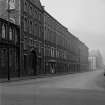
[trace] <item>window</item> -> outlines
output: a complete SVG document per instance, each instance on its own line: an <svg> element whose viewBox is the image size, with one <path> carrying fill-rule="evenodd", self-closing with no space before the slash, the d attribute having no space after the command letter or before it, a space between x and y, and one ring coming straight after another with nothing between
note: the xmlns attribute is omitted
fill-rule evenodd
<svg viewBox="0 0 105 105"><path fill-rule="evenodd" d="M24 20L24 30L26 33L27 29L27 19L25 15Z"/></svg>
<svg viewBox="0 0 105 105"><path fill-rule="evenodd" d="M53 58L53 48L51 48L51 55Z"/></svg>
<svg viewBox="0 0 105 105"><path fill-rule="evenodd" d="M24 38L24 50L28 49L27 48L27 40L28 39Z"/></svg>
<svg viewBox="0 0 105 105"><path fill-rule="evenodd" d="M51 56L54 57L54 48L52 46L51 51Z"/></svg>
<svg viewBox="0 0 105 105"><path fill-rule="evenodd" d="M36 14L37 16L36 10L34 7L34 16L36 20Z"/></svg>
<svg viewBox="0 0 105 105"><path fill-rule="evenodd" d="M15 28L13 28L12 31L12 40L15 40Z"/></svg>
<svg viewBox="0 0 105 105"><path fill-rule="evenodd" d="M0 56L1 54L0 59L0 63L2 67L5 67L6 65L7 54L7 50L4 48L2 49L0 49Z"/></svg>
<svg viewBox="0 0 105 105"><path fill-rule="evenodd" d="M34 33L34 36L36 36L37 31L36 33L37 27L36 21L34 24L34 31L33 29Z"/></svg>
<svg viewBox="0 0 105 105"><path fill-rule="evenodd" d="M36 19L38 19L38 13L36 9Z"/></svg>
<svg viewBox="0 0 105 105"><path fill-rule="evenodd" d="M10 26L9 33L9 39L12 40L12 28Z"/></svg>
<svg viewBox="0 0 105 105"><path fill-rule="evenodd" d="M51 56L51 47L49 46L48 50L49 48L49 54L47 55Z"/></svg>
<svg viewBox="0 0 105 105"><path fill-rule="evenodd" d="M27 0L25 0L24 3L24 11L28 12L27 11L27 9L28 3L27 5Z"/></svg>
<svg viewBox="0 0 105 105"><path fill-rule="evenodd" d="M32 22L33 21L29 20L29 33L32 34Z"/></svg>
<svg viewBox="0 0 105 105"><path fill-rule="evenodd" d="M16 29L14 30L15 32L15 43L17 43L18 39L18 34Z"/></svg>
<svg viewBox="0 0 105 105"><path fill-rule="evenodd" d="M31 26L30 28L31 24L30 26L30 20L27 22L29 23L28 27L29 29L29 33L31 33Z"/></svg>
<svg viewBox="0 0 105 105"><path fill-rule="evenodd" d="M5 39L6 35L6 27L3 23L2 28L2 38Z"/></svg>
<svg viewBox="0 0 105 105"><path fill-rule="evenodd" d="M31 16L32 13L32 6L30 4L29 10Z"/></svg>
<svg viewBox="0 0 105 105"><path fill-rule="evenodd" d="M41 44L39 42L39 54L41 54Z"/></svg>
<svg viewBox="0 0 105 105"><path fill-rule="evenodd" d="M31 19L31 34L33 34L33 23Z"/></svg>
<svg viewBox="0 0 105 105"><path fill-rule="evenodd" d="M58 52L56 48L56 57L58 57Z"/></svg>
<svg viewBox="0 0 105 105"><path fill-rule="evenodd" d="M45 56L48 56L48 48L46 44L45 47Z"/></svg>
<svg viewBox="0 0 105 105"><path fill-rule="evenodd" d="M45 32L44 33L44 40L47 40L47 30L46 32L47 28L45 26L44 28Z"/></svg>
<svg viewBox="0 0 105 105"><path fill-rule="evenodd" d="M39 13L39 21L41 21L41 13Z"/></svg>
<svg viewBox="0 0 105 105"><path fill-rule="evenodd" d="M41 31L41 26L39 26L39 38L41 38L41 33L42 29Z"/></svg>

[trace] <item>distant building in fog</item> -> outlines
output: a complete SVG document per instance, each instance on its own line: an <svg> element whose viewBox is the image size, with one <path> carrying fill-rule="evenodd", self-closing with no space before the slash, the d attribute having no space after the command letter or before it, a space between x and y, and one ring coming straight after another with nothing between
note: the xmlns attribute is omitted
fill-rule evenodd
<svg viewBox="0 0 105 105"><path fill-rule="evenodd" d="M88 58L89 62L89 69L93 71L94 70L103 68L103 59L101 54L99 50L91 50L89 54L89 60Z"/></svg>
<svg viewBox="0 0 105 105"><path fill-rule="evenodd" d="M89 70L92 71L96 70L96 57L94 56L89 56Z"/></svg>

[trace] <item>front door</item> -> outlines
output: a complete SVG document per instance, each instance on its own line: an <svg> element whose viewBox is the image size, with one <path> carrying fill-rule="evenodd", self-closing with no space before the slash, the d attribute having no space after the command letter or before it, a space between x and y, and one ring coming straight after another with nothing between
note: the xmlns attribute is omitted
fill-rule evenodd
<svg viewBox="0 0 105 105"><path fill-rule="evenodd" d="M37 61L37 57L35 51L31 51L26 60L26 66L28 67L26 67L28 75L36 75L36 71Z"/></svg>
<svg viewBox="0 0 105 105"><path fill-rule="evenodd" d="M55 72L55 65L56 64L52 63L50 65L50 70L53 75Z"/></svg>

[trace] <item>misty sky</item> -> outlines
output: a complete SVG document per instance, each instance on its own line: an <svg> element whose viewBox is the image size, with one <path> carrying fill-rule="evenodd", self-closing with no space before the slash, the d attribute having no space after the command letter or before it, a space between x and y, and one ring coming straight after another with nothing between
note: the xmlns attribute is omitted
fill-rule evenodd
<svg viewBox="0 0 105 105"><path fill-rule="evenodd" d="M70 33L71 32L76 36L82 41L86 43L87 46L91 49L99 49L105 58L105 0L41 0L41 2L45 7L46 10L54 17L65 26L69 29Z"/></svg>

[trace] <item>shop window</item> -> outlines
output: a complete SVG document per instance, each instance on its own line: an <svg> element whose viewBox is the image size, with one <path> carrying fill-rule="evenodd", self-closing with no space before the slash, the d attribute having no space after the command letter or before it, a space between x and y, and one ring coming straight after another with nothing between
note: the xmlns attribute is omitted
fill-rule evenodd
<svg viewBox="0 0 105 105"><path fill-rule="evenodd" d="M15 67L15 72L17 72L18 68L18 53L16 49L15 50L15 65L16 69Z"/></svg>
<svg viewBox="0 0 105 105"><path fill-rule="evenodd" d="M1 57L0 56L1 60L1 66L4 67L5 67L6 63L7 54L7 50L5 49L1 49L0 53Z"/></svg>
<svg viewBox="0 0 105 105"><path fill-rule="evenodd" d="M2 49L0 53L2 53L0 55L1 55L0 59L1 57L1 66L4 67L5 66L4 59L4 51Z"/></svg>

